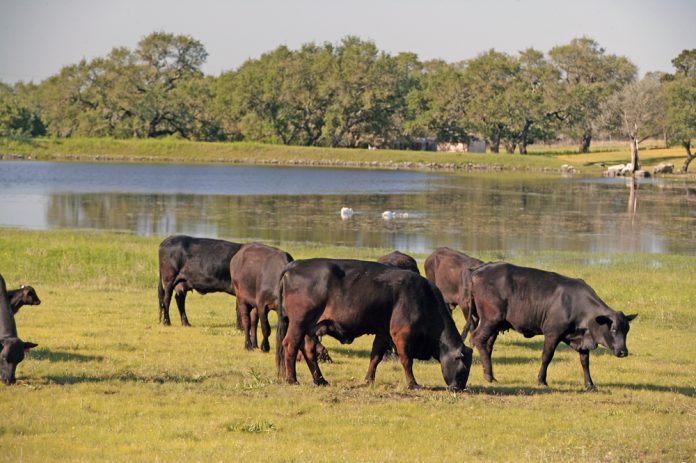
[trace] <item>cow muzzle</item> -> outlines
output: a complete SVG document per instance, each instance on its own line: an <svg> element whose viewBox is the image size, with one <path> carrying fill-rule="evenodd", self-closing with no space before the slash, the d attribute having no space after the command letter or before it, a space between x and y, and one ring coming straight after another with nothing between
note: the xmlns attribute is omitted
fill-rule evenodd
<svg viewBox="0 0 696 463"><path fill-rule="evenodd" d="M615 353L616 356L620 358L627 357L629 353L627 349L621 349Z"/></svg>

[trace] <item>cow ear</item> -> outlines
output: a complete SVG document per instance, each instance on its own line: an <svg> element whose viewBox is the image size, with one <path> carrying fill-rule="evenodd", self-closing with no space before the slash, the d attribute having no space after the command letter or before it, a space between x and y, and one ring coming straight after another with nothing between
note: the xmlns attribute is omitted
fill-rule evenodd
<svg viewBox="0 0 696 463"><path fill-rule="evenodd" d="M602 315L595 317L595 321L600 325L604 325L611 326L612 322L611 318L604 316L600 316Z"/></svg>
<svg viewBox="0 0 696 463"><path fill-rule="evenodd" d="M24 342L24 352L27 352L32 349L38 346L38 344L31 342Z"/></svg>
<svg viewBox="0 0 696 463"><path fill-rule="evenodd" d="M626 318L629 322L635 319L638 315L637 313L635 314L626 315Z"/></svg>

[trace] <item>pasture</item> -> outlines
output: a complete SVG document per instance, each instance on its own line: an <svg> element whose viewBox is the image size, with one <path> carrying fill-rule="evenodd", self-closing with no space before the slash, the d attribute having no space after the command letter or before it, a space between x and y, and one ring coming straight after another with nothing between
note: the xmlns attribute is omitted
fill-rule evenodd
<svg viewBox="0 0 696 463"><path fill-rule="evenodd" d="M447 391L437 362L415 362L414 373L424 390L407 391L400 362L388 359L379 366L375 385L364 386L372 336L361 337L348 346L323 338L335 362L321 367L330 386L314 387L305 364L298 364L299 386L288 386L277 381L273 355L243 350L243 335L234 328L234 298L225 295L189 296L186 309L193 328L181 328L174 306L171 328L157 324L157 248L162 237L138 237L128 234L81 231L25 231L2 229L0 233L0 270L11 289L23 284L33 284L43 302L39 307L24 307L16 316L20 338L40 344L18 368L16 386L0 388L0 461L238 461L246 459L269 461L691 461L696 460L696 344L693 339L696 322L696 260L693 256L630 254L614 255L550 251L523 255L492 253L476 256L484 260L503 260L584 278L613 309L639 313L628 337L629 356L620 360L601 347L591 354L592 375L599 391L585 392L577 353L560 346L549 369L549 389L535 384L541 356L542 337L527 339L511 331L500 336L492 359L498 383L485 383L476 351L467 391L455 393ZM298 259L316 256L373 259L392 250L369 248L316 247L274 242ZM275 348L275 317L272 313L271 350ZM455 322L462 328L461 312L455 312ZM416 255L422 270L424 255Z"/></svg>

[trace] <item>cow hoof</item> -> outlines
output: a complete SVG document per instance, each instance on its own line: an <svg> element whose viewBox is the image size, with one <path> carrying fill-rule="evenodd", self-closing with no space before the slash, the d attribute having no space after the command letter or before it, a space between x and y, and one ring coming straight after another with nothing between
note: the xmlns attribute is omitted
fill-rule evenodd
<svg viewBox="0 0 696 463"><path fill-rule="evenodd" d="M328 353L327 353L319 356L318 361L324 363L332 364L333 362L332 358L330 357Z"/></svg>
<svg viewBox="0 0 696 463"><path fill-rule="evenodd" d="M408 389L411 390L419 390L423 387L416 383L412 383L408 385Z"/></svg>
<svg viewBox="0 0 696 463"><path fill-rule="evenodd" d="M260 347L260 350L263 352L268 352L270 351L270 347L268 342L263 342Z"/></svg>
<svg viewBox="0 0 696 463"><path fill-rule="evenodd" d="M489 382L497 382L497 379L491 375L484 375L484 379Z"/></svg>
<svg viewBox="0 0 696 463"><path fill-rule="evenodd" d="M327 386L330 384L322 377L317 380L314 381L315 385L320 386Z"/></svg>
<svg viewBox="0 0 696 463"><path fill-rule="evenodd" d="M186 320L184 321L182 321L182 326L185 327L191 327L191 324Z"/></svg>
<svg viewBox="0 0 696 463"><path fill-rule="evenodd" d="M248 351L252 351L253 349L252 345L250 344L245 344L244 348Z"/></svg>
<svg viewBox="0 0 696 463"><path fill-rule="evenodd" d="M163 322L163 326L171 326L171 322L170 321L165 319Z"/></svg>
<svg viewBox="0 0 696 463"><path fill-rule="evenodd" d="M589 385L586 385L586 391L589 392L597 392L597 389L595 385L593 384Z"/></svg>
<svg viewBox="0 0 696 463"><path fill-rule="evenodd" d="M538 380L538 384L539 386L543 386L548 387L548 385L546 381L544 380Z"/></svg>

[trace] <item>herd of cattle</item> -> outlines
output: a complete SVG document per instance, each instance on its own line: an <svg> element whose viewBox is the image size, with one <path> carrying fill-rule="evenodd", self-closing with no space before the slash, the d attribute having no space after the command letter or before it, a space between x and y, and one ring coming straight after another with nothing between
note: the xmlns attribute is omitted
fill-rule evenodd
<svg viewBox="0 0 696 463"><path fill-rule="evenodd" d="M277 310L276 363L279 375L289 383L296 383L296 360L303 357L316 385L327 385L318 362L331 359L320 339L327 334L344 343L351 343L357 336L375 334L365 381L373 382L377 366L390 349L395 350L402 364L409 389L419 387L412 372L413 359L435 359L440 362L444 379L450 389L459 390L466 388L473 351L463 343L471 330L471 342L479 352L486 380L494 381L490 356L498 333L512 328L527 337L544 334L542 363L537 382L546 386L547 369L558 345L563 341L579 352L586 388L594 389L589 369L589 352L601 344L619 357L627 356L626 339L631 322L636 316L614 311L583 280L570 278L556 273L499 262L485 262L448 248L438 248L425 261L426 278L421 277L414 258L396 251L382 257L376 262L319 258L296 260L288 253L277 248L256 243L244 244L178 235L164 239L159 248L159 308L161 322L170 326L169 306L174 295L183 326L190 326L185 310L186 292L194 290L200 293L223 292L237 296L237 326L244 331L246 349L270 350L268 311ZM460 335L450 312L458 306L462 309L466 323ZM259 346L256 333L259 321L263 338Z"/></svg>
<svg viewBox="0 0 696 463"><path fill-rule="evenodd" d="M159 282L158 287L160 322L171 326L169 311L172 295L176 301L182 325L190 326L185 310L186 293L192 289L200 293L223 292L237 296L237 327L245 332L245 349L270 350L268 311L277 310L276 361L279 376L289 383L297 383L296 360L305 359L316 385L327 385L319 366L320 361L330 361L329 353L319 340L327 334L346 344L365 334L375 335L365 380L373 383L377 366L389 350L394 350L402 363L409 388L419 388L412 371L413 359L439 360L445 382L450 389L461 390L467 386L473 350L464 344L469 331L472 345L479 351L485 379L494 382L490 356L498 333L512 328L527 337L544 335L541 369L538 375L539 384L546 385L547 369L557 347L562 341L579 352L586 388L594 389L589 369L589 352L601 344L619 357L627 356L626 339L630 322L637 316L611 310L583 280L570 278L556 273L499 262L487 263L446 247L435 250L425 261L426 278L421 276L416 262L412 257L396 251L382 257L376 262L319 258L296 260L288 253L277 248L255 243L241 244L220 240L177 235L164 240L159 247ZM30 285L8 291L0 274L0 375L6 384L14 384L16 368L26 352L38 344L23 341L18 337L14 314L24 305L38 305L41 301ZM461 335L457 330L451 313L459 305L466 321ZM259 320L263 337L260 346L256 335Z"/></svg>

